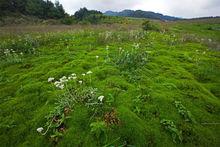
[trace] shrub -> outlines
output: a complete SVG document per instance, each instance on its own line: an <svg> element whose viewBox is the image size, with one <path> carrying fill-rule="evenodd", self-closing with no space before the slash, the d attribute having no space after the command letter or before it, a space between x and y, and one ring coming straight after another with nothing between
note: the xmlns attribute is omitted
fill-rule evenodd
<svg viewBox="0 0 220 147"><path fill-rule="evenodd" d="M62 24L69 25L73 24L75 21L76 20L72 17L66 17L62 19L61 22Z"/></svg>
<svg viewBox="0 0 220 147"><path fill-rule="evenodd" d="M103 16L101 12L94 10L89 10L86 8L81 8L81 9L77 11L74 15L77 21L82 24L82 23L85 24L89 23L94 24L96 24L101 21L101 20Z"/></svg>
<svg viewBox="0 0 220 147"><path fill-rule="evenodd" d="M143 66L147 63L148 57L148 53L140 49L139 48L139 44L135 44L134 50L133 48L131 51L126 50L128 51L126 51L121 49L119 49L119 54L115 56L115 57L114 61L117 66L119 66L120 69L125 70L132 71L130 70L135 70Z"/></svg>
<svg viewBox="0 0 220 147"><path fill-rule="evenodd" d="M142 23L142 29L145 31L151 31L149 30L155 31L159 31L160 30L158 25L155 24L148 20Z"/></svg>
<svg viewBox="0 0 220 147"><path fill-rule="evenodd" d="M9 50L10 49L5 49L4 52L3 60L4 58L7 63L12 63L12 64L16 63L20 63L24 60L22 60L23 55L22 51L21 53L16 53L13 49Z"/></svg>
<svg viewBox="0 0 220 147"><path fill-rule="evenodd" d="M97 24L101 21L102 17L102 15L100 14L92 14L88 16L84 19L87 21L91 23L92 24Z"/></svg>
<svg viewBox="0 0 220 147"><path fill-rule="evenodd" d="M50 135L51 140L55 143L57 143L60 137L62 137L66 129L66 120L70 118L69 115L74 109L76 105L86 106L90 111L93 114L90 119L91 119L96 116L102 116L103 108L102 106L105 98L103 95L99 95L99 94L96 88L89 87L91 86L91 76L92 72L90 71L89 71L85 74L83 74L78 76L74 73L68 76L69 77L64 76L57 81L52 77L48 78L48 82L54 85L57 89L61 90L61 93L58 98L54 108L47 117L46 116L47 120L45 127L47 128L45 132L40 131L39 133L43 135ZM91 126L91 132L94 133L97 138L99 138L104 126L103 124L98 122L99 123L92 123Z"/></svg>
<svg viewBox="0 0 220 147"><path fill-rule="evenodd" d="M21 52L25 54L35 54L36 52L36 48L39 47L39 43L37 39L32 37L33 36L28 35L24 35L26 36L20 36L19 38L15 39L10 39L6 40L0 44L0 47L1 51L8 49L13 50L16 52L21 53Z"/></svg>

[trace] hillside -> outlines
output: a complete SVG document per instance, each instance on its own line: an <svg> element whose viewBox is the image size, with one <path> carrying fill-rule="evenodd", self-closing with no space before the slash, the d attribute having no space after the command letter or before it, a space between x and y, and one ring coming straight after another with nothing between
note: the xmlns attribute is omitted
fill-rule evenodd
<svg viewBox="0 0 220 147"><path fill-rule="evenodd" d="M175 20L179 20L180 18L169 16L158 13L156 13L149 11L135 10L137 11L131 10L124 10L120 12L108 11L107 10L104 14L108 16L119 16L128 17L143 18L155 19L162 20L172 21Z"/></svg>
<svg viewBox="0 0 220 147"><path fill-rule="evenodd" d="M60 146L105 147L116 146L138 146L142 147L151 146L180 146L206 146L219 147L220 129L219 121L220 117L220 54L219 50L220 38L220 20L216 19L167 22L154 22L161 27L161 31L142 31L142 20L126 18L120 19L120 23L90 25L52 26L48 25L28 26L10 26L0 27L0 133L1 146L34 146L39 147Z"/></svg>

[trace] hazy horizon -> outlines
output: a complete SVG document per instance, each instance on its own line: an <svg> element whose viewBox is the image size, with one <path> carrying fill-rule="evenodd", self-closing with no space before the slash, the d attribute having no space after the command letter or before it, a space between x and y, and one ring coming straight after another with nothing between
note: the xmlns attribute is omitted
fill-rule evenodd
<svg viewBox="0 0 220 147"><path fill-rule="evenodd" d="M174 1L176 0L128 0L124 1L112 0L59 0L59 2L63 5L66 12L70 14L74 14L75 12L76 11L83 7L90 9L98 10L102 12L109 11L121 11L126 9L137 10L152 11L156 13L161 13L165 15L175 16L176 17L189 18L202 17L215 16L219 16L220 14L220 1L218 0L194 0L193 2L190 0ZM57 0L51 0L54 2Z"/></svg>

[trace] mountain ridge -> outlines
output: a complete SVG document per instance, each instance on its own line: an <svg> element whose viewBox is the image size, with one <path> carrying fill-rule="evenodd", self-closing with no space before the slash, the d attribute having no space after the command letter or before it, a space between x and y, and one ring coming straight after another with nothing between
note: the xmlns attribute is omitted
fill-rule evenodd
<svg viewBox="0 0 220 147"><path fill-rule="evenodd" d="M156 13L151 11L135 10L125 9L125 10L117 12L115 11L107 11L103 13L104 15L111 16L118 16L127 17L142 18L156 19L158 20L171 21L180 20L181 18L176 17L172 16L164 15L160 13Z"/></svg>

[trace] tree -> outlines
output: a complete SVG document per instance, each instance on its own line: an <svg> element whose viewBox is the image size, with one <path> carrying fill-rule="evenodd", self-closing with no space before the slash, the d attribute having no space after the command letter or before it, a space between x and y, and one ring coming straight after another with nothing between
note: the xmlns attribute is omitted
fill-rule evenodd
<svg viewBox="0 0 220 147"><path fill-rule="evenodd" d="M26 5L26 13L29 15L38 16L36 17L43 18L44 13L42 12L44 12L44 8L45 2L40 0L29 0Z"/></svg>
<svg viewBox="0 0 220 147"><path fill-rule="evenodd" d="M60 19L65 17L65 11L62 5L57 1L56 0L55 4L53 3L49 0L10 0L0 0L0 15L10 14L8 12L16 13L20 13L26 15L30 15L45 19L50 18Z"/></svg>
<svg viewBox="0 0 220 147"><path fill-rule="evenodd" d="M85 8L80 8L80 10L76 12L75 11L74 17L75 15L76 20L81 21L88 15L89 11L88 12L87 8L83 7Z"/></svg>
<svg viewBox="0 0 220 147"><path fill-rule="evenodd" d="M58 3L60 2L58 1L55 2L55 7L57 11L56 16L58 18L64 18L65 16L65 11L62 5L63 4Z"/></svg>
<svg viewBox="0 0 220 147"><path fill-rule="evenodd" d="M27 3L27 0L0 0L0 14L1 16L10 14L11 13L18 13L25 14L26 10L25 8Z"/></svg>
<svg viewBox="0 0 220 147"><path fill-rule="evenodd" d="M85 8L80 8L80 10L76 12L75 13L74 15L77 21L86 21L91 23L94 24L98 23L98 22L102 17L102 13L100 11L92 10L88 10L88 9L84 7Z"/></svg>

